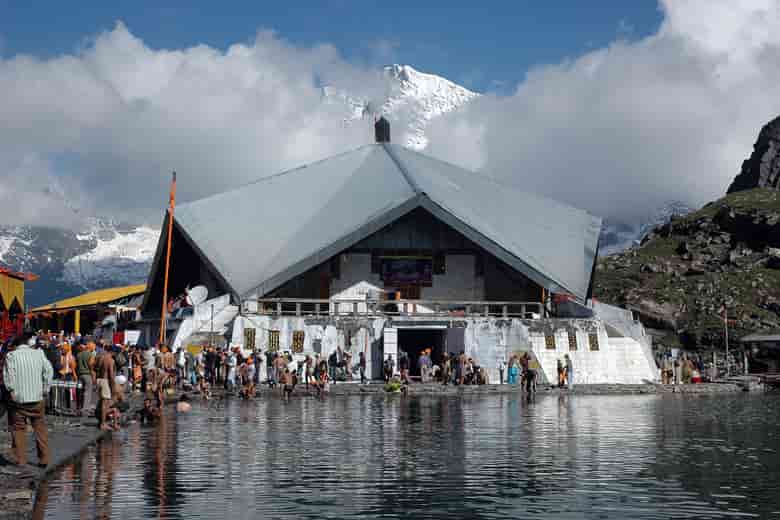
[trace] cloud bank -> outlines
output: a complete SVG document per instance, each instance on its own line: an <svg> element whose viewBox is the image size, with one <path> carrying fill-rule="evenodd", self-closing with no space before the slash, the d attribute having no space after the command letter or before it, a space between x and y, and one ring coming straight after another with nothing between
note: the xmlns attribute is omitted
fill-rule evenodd
<svg viewBox="0 0 780 520"><path fill-rule="evenodd" d="M126 220L152 219L155 224L162 218L171 170L179 172L179 199L190 200L366 143L372 137L365 124L344 124L345 106L323 100L322 87L326 85L370 97L381 89L381 72L362 69L345 62L333 47L297 48L268 32L260 32L251 44L236 44L223 52L203 45L176 51L152 50L119 23L76 54L43 61L29 56L16 56L0 63L0 167L0 203L9 219L3 224L26 223L72 225L82 215L103 214Z"/></svg>
<svg viewBox="0 0 780 520"><path fill-rule="evenodd" d="M120 23L73 54L46 59L20 55L0 60L0 196L6 224L76 225L82 215L101 214L132 221L158 223L167 200L167 186L172 169L180 172L179 199L191 200L371 141L368 124L344 124L345 106L323 99L321 86L328 85L357 97L376 99L385 90L380 71L346 62L331 45L300 49L270 32L259 32L254 40L222 51L204 45L176 50L152 50ZM698 205L721 195L747 155L761 125L780 113L780 10L774 0L662 0L664 21L656 34L639 40L616 40L613 44L561 63L537 67L507 96L488 94L459 111L435 120L429 128L430 153L601 215L629 219L672 199Z"/></svg>
<svg viewBox="0 0 780 520"><path fill-rule="evenodd" d="M656 34L638 41L619 41L566 62L532 69L510 97L484 96L460 112L438 119L429 130L431 154L484 171L498 178L584 208L599 215L629 219L643 215L667 201L677 200L696 205L721 196L749 153L761 126L780 113L780 96L776 95L780 78L780 5L774 0L663 0L664 22Z"/></svg>

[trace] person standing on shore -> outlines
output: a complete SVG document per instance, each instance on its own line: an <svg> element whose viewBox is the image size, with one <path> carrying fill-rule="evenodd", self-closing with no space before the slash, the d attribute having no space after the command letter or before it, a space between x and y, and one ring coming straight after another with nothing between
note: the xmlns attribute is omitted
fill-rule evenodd
<svg viewBox="0 0 780 520"><path fill-rule="evenodd" d="M293 383L292 372L288 368L284 368L281 374L280 381L283 391L282 396L285 402L288 402L294 388Z"/></svg>
<svg viewBox="0 0 780 520"><path fill-rule="evenodd" d="M287 366L287 362L284 356L277 352L274 353L272 376L273 374L274 384L281 383L281 376L284 372L284 370Z"/></svg>
<svg viewBox="0 0 780 520"><path fill-rule="evenodd" d="M388 354L387 358L383 364L383 372L385 383L389 382L392 377L394 369L394 362L391 354Z"/></svg>
<svg viewBox="0 0 780 520"><path fill-rule="evenodd" d="M45 418L45 398L53 378L53 368L41 350L31 349L35 342L35 338L29 335L24 335L17 342L16 349L7 354L3 371L3 382L9 394L9 425L13 426L12 436L16 465L26 465L27 420L31 423L35 435L39 467L46 467L49 463L48 433Z"/></svg>
<svg viewBox="0 0 780 520"><path fill-rule="evenodd" d="M418 359L418 367L420 372L421 378L421 382L425 383L429 382L429 376L431 365L431 360L428 354L428 350L423 350L422 353Z"/></svg>
<svg viewBox="0 0 780 520"><path fill-rule="evenodd" d="M366 379L366 360L364 352L361 351L359 354L359 358L358 365L359 363L360 383L365 385Z"/></svg>
<svg viewBox="0 0 780 520"><path fill-rule="evenodd" d="M574 388L574 370L573 363L569 355L570 354L565 354L565 375L567 387L571 390L575 389Z"/></svg>
<svg viewBox="0 0 780 520"><path fill-rule="evenodd" d="M226 379L226 388L229 392L233 392L236 387L236 380L238 359L234 351L230 351L227 356L226 359L227 374Z"/></svg>
<svg viewBox="0 0 780 520"><path fill-rule="evenodd" d="M115 383L115 363L109 351L105 350L97 357L95 362L96 384L99 395L99 412L100 422L99 427L103 430L107 430L111 429L108 421L108 413L111 406L113 395L115 391L114 387Z"/></svg>
<svg viewBox="0 0 780 520"><path fill-rule="evenodd" d="M456 377L458 385L463 385L465 381L465 371L466 359L465 352L461 351L457 358L456 371Z"/></svg>
<svg viewBox="0 0 780 520"><path fill-rule="evenodd" d="M399 362L400 378L402 383L410 384L408 373L409 371L409 358L407 353L402 350L399 354Z"/></svg>
<svg viewBox="0 0 780 520"><path fill-rule="evenodd" d="M558 387L561 388L564 386L565 381L565 377L564 366L562 360L559 358L557 362Z"/></svg>
<svg viewBox="0 0 780 520"><path fill-rule="evenodd" d="M81 414L87 416L92 414L94 410L93 401L93 389L96 377L95 376L94 366L95 360L94 353L95 343L90 341L86 344L79 344L79 352L76 359L78 380L82 387L81 398Z"/></svg>

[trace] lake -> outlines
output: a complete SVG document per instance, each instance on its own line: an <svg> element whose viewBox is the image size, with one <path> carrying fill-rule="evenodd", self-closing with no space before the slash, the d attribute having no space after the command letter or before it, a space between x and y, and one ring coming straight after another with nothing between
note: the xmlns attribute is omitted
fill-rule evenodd
<svg viewBox="0 0 780 520"><path fill-rule="evenodd" d="M780 398L767 394L699 396L659 395L637 396L538 396L532 403L513 395L438 397L367 396L293 399L289 404L268 397L247 403L236 399L206 403L194 402L193 413L179 415L169 406L164 420L156 427L131 426L86 451L79 460L58 470L40 489L35 511L38 518L225 518L313 518L569 518L620 519L780 517L780 458L778 450Z"/></svg>

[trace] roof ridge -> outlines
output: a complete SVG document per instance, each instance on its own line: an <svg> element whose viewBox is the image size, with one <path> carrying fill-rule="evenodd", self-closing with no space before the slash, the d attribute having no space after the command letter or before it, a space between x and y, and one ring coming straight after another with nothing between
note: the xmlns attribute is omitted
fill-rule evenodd
<svg viewBox="0 0 780 520"><path fill-rule="evenodd" d="M388 144L390 143L382 143L382 146L385 151L399 170L400 170L406 181L415 193L417 196L423 193L420 189L418 185L409 172L406 167L401 161L395 154L392 148Z"/></svg>

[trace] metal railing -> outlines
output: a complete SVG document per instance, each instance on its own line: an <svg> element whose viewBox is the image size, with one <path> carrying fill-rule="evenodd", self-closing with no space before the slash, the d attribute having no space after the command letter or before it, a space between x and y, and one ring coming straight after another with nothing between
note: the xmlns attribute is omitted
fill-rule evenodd
<svg viewBox="0 0 780 520"><path fill-rule="evenodd" d="M55 415L65 415L74 416L80 413L80 404L82 401L83 384L73 381L54 380L51 384L47 404L47 413Z"/></svg>
<svg viewBox="0 0 780 520"><path fill-rule="evenodd" d="M257 310L248 311L263 315L286 316L359 316L363 317L382 316L451 318L466 317L489 317L535 319L547 317L544 304L537 302L497 301L465 301L419 300L327 299L264 298L256 299ZM244 310L248 310L245 302Z"/></svg>

